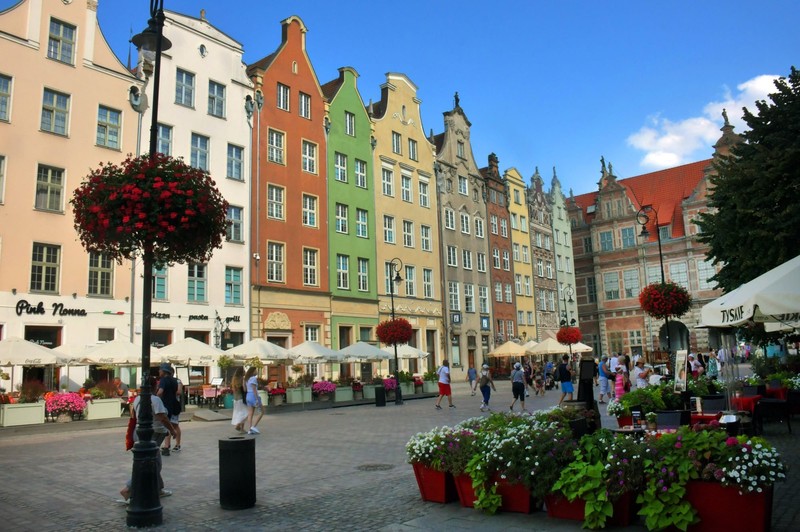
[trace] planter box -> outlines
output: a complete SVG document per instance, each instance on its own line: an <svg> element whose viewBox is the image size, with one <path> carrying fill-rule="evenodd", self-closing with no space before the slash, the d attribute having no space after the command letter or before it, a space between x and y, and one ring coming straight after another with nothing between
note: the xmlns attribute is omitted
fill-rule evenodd
<svg viewBox="0 0 800 532"><path fill-rule="evenodd" d="M412 463L413 468L422 499L430 502L447 503L455 501L458 497L458 495L453 477L448 473L434 470L419 463Z"/></svg>
<svg viewBox="0 0 800 532"><path fill-rule="evenodd" d="M693 480L687 483L685 499L696 509L701 522L689 526L688 531L744 530L750 532L758 532L769 531L771 527L773 495L773 488L767 488L761 493L749 493L740 495L737 488L733 486L723 486L719 483Z"/></svg>
<svg viewBox="0 0 800 532"><path fill-rule="evenodd" d="M400 383L401 390L402 394L403 397L407 397L413 395L414 395L414 386L413 382L408 382L410 383Z"/></svg>
<svg viewBox="0 0 800 532"><path fill-rule="evenodd" d="M560 494L551 494L545 495L545 501L548 517L572 520L583 521L585 514L585 500L578 498L571 502ZM628 491L612 504L612 515L606 521L606 525L624 526L628 526L636 520L636 514L637 508L635 502L635 496Z"/></svg>
<svg viewBox="0 0 800 532"><path fill-rule="evenodd" d="M38 424L43 424L45 420L45 402L41 401L36 403L27 403L5 404L0 405L0 426L5 427Z"/></svg>
<svg viewBox="0 0 800 532"><path fill-rule="evenodd" d="M373 385L364 385L363 392L363 398L366 400L374 400L375 398L375 390L377 386ZM382 387L382 385L379 386Z"/></svg>
<svg viewBox="0 0 800 532"><path fill-rule="evenodd" d="M282 405L285 401L285 395L269 395L269 405L272 406L277 406Z"/></svg>
<svg viewBox="0 0 800 532"><path fill-rule="evenodd" d="M438 383L434 381L424 381L423 384L423 392L426 393L437 393L438 395Z"/></svg>
<svg viewBox="0 0 800 532"><path fill-rule="evenodd" d="M96 399L86 404L85 415L86 420L108 419L120 417L122 405L121 399Z"/></svg>
<svg viewBox="0 0 800 532"><path fill-rule="evenodd" d="M311 390L308 386L303 388L287 388L287 403L293 404L307 402L312 402L312 395Z"/></svg>
<svg viewBox="0 0 800 532"><path fill-rule="evenodd" d="M502 498L502 502L500 507L500 511L523 513L527 514L532 512L535 507L530 490L522 484L513 484L501 479L496 479L497 485L497 492Z"/></svg>
<svg viewBox="0 0 800 532"><path fill-rule="evenodd" d="M466 474L462 474L454 477L455 484L459 500L462 507L473 508L476 499L475 492L472 485L472 480L470 476Z"/></svg>
<svg viewBox="0 0 800 532"><path fill-rule="evenodd" d="M631 416L622 416L616 418L618 423L619 428L621 428L627 426L632 426L633 424L633 417Z"/></svg>
<svg viewBox="0 0 800 532"><path fill-rule="evenodd" d="M269 401L269 396L267 391L265 390L259 390L258 393L262 406L267 406ZM232 406L228 407L227 403L225 404L225 408L233 408L233 402L231 399L231 405Z"/></svg>
<svg viewBox="0 0 800 532"><path fill-rule="evenodd" d="M233 394L229 393L222 396L222 407L225 409L231 409L233 408L234 400Z"/></svg>
<svg viewBox="0 0 800 532"><path fill-rule="evenodd" d="M334 402L342 402L353 401L354 398L352 386L337 386L334 395Z"/></svg>

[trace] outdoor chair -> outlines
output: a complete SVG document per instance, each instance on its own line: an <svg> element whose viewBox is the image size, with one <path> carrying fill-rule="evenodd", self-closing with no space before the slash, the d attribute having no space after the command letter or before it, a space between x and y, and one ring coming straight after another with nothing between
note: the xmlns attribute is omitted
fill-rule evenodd
<svg viewBox="0 0 800 532"><path fill-rule="evenodd" d="M676 411L656 411L656 424L659 429L677 429L682 423L682 411L674 410Z"/></svg>
<svg viewBox="0 0 800 532"><path fill-rule="evenodd" d="M791 426L791 418L788 400L775 399L769 398L763 398L757 404L754 413L754 423L758 434L763 434L763 421L765 418L770 419L776 419L781 422L785 421L790 434L792 433Z"/></svg>

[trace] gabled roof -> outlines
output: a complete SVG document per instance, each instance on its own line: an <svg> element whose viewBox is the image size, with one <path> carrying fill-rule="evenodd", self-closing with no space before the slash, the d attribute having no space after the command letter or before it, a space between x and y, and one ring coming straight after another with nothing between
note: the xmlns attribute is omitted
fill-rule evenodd
<svg viewBox="0 0 800 532"><path fill-rule="evenodd" d="M340 76L322 85L321 89L323 94L328 101L332 101L334 97L343 83L343 77Z"/></svg>
<svg viewBox="0 0 800 532"><path fill-rule="evenodd" d="M247 69L254 69L267 70L276 57L277 55L277 50L271 54L249 65Z"/></svg>
<svg viewBox="0 0 800 532"><path fill-rule="evenodd" d="M615 182L625 188L627 196L637 210L645 205L651 205L654 211L658 213L659 226L671 225L673 238L686 236L683 222L682 201L690 196L703 178L705 169L711 164L711 158L685 165L619 180ZM574 197L576 204L580 207L585 221L589 223L595 218L596 210L589 211L589 206L596 206L600 190ZM654 219L648 229L651 233L650 239L656 241Z"/></svg>

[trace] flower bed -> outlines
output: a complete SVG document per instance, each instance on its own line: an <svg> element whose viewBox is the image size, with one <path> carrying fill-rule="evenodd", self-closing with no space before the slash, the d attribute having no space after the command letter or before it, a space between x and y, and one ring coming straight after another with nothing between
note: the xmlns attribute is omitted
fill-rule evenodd
<svg viewBox="0 0 800 532"><path fill-rule="evenodd" d="M86 407L86 402L78 393L72 392L66 393L57 393L47 394L45 404L45 408L48 415L53 416L57 416L61 414L83 414Z"/></svg>

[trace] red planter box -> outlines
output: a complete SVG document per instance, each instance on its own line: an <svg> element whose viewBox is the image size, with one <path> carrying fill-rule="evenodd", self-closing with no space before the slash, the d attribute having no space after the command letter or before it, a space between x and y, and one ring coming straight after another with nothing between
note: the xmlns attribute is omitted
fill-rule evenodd
<svg viewBox="0 0 800 532"><path fill-rule="evenodd" d="M740 495L737 487L725 486L719 483L694 480L687 483L686 492L686 498L697 511L701 521L689 527L689 531L697 532L725 530L745 530L749 532L764 532L771 530L773 493L772 488L767 488L761 493L749 493Z"/></svg>
<svg viewBox="0 0 800 532"><path fill-rule="evenodd" d="M447 473L431 469L419 463L412 463L413 468L422 499L430 502L447 503L455 501L458 497L453 476Z"/></svg>
<svg viewBox="0 0 800 532"><path fill-rule="evenodd" d="M455 484L459 500L462 507L473 508L476 498L474 490L472 486L472 480L470 476L466 474L462 474L454 477Z"/></svg>
<svg viewBox="0 0 800 532"><path fill-rule="evenodd" d="M618 423L619 428L622 428L626 426L632 426L633 422L633 417L631 416L624 416L616 418Z"/></svg>
<svg viewBox="0 0 800 532"><path fill-rule="evenodd" d="M496 479L497 483L497 493L501 495L502 501L500 511L523 513L531 513L535 508L533 500L529 489L521 484L513 484L501 479Z"/></svg>
<svg viewBox="0 0 800 532"><path fill-rule="evenodd" d="M548 517L583 521L585 513L585 501L581 499L576 499L571 502L565 497L555 494L548 494L545 498ZM622 495L618 500L613 503L613 513L611 517L606 520L607 525L628 526L635 521L636 515L635 495L629 492Z"/></svg>

